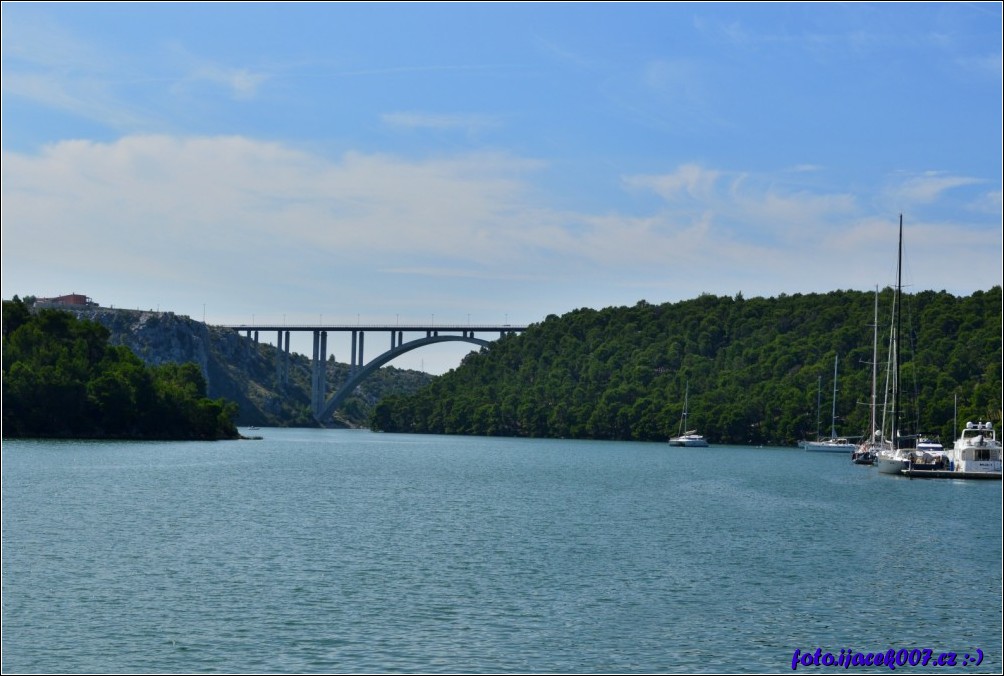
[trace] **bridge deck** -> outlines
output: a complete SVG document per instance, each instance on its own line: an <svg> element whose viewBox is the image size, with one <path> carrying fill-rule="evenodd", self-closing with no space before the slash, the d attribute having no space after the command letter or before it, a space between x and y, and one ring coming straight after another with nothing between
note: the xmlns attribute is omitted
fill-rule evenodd
<svg viewBox="0 0 1004 676"><path fill-rule="evenodd" d="M326 331L339 332L362 331L391 332L395 331L410 332L427 332L431 331L450 332L497 332L501 331L512 332L521 332L527 329L528 325L498 324L396 324L392 325L376 324L320 324L316 325L306 324L241 324L239 325L222 325L222 328L231 329L237 331Z"/></svg>

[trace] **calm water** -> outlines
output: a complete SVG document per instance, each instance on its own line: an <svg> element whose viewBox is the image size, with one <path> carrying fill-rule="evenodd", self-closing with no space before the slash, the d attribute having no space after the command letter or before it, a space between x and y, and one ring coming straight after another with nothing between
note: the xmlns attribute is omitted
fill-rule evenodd
<svg viewBox="0 0 1004 676"><path fill-rule="evenodd" d="M1000 482L923 481L884 476L837 456L790 449L672 449L668 445L390 435L345 431L265 429L262 441L203 443L4 442L2 478L3 672L790 672L793 649L876 651L911 648L986 654L982 664L953 671L1000 672L1002 665L1002 495Z"/></svg>

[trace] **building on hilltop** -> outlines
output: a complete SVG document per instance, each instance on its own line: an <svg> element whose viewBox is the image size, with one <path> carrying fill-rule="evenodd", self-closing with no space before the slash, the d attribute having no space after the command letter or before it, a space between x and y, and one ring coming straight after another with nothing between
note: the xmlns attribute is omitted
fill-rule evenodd
<svg viewBox="0 0 1004 676"><path fill-rule="evenodd" d="M76 293L52 298L36 298L33 308L48 308L71 307L77 308L82 307L97 307L98 304L94 302L91 298L81 294L74 294Z"/></svg>

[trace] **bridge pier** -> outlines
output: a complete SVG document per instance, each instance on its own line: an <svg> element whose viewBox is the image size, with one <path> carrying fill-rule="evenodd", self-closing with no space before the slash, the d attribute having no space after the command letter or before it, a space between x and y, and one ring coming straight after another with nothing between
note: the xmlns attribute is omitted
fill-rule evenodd
<svg viewBox="0 0 1004 676"><path fill-rule="evenodd" d="M327 331L313 331L312 387L311 395L312 409L317 415L324 405L324 401L326 390L327 335Z"/></svg>
<svg viewBox="0 0 1004 676"><path fill-rule="evenodd" d="M352 332L352 340L350 366L350 372L354 374L363 365L364 338L365 332L360 330Z"/></svg>
<svg viewBox="0 0 1004 676"><path fill-rule="evenodd" d="M290 332L285 330L285 345L283 338L283 331L279 330L277 336L276 375L277 385L283 387L288 385L289 367L290 358L289 354L290 350Z"/></svg>
<svg viewBox="0 0 1004 676"><path fill-rule="evenodd" d="M285 343L283 361L283 385L288 385L289 379L290 351L290 331L285 331Z"/></svg>

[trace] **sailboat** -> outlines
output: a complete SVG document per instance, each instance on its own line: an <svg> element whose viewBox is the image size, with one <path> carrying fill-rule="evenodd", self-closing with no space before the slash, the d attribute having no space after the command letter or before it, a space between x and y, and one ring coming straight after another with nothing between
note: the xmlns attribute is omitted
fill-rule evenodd
<svg viewBox="0 0 1004 676"><path fill-rule="evenodd" d="M891 422L891 432L889 440L875 456L875 466L884 474L901 474L910 464L910 448L900 448L900 328L903 321L903 313L901 309L901 296L903 292L903 214L900 214L900 246L896 269L896 294L893 298L893 322L890 335L890 370L893 376Z"/></svg>
<svg viewBox="0 0 1004 676"><path fill-rule="evenodd" d="M678 435L670 438L668 443L672 446L691 447L708 447L709 445L705 438L694 430L690 430L684 431L687 423L689 400L689 380L685 390L685 400L679 428Z"/></svg>
<svg viewBox="0 0 1004 676"><path fill-rule="evenodd" d="M835 355L834 367L833 394L833 400L831 418L831 437L827 439L818 439L814 441L803 440L800 445L804 450L818 452L842 452L849 453L857 447L845 437L838 437L836 431L836 410L837 388L838 356Z"/></svg>

